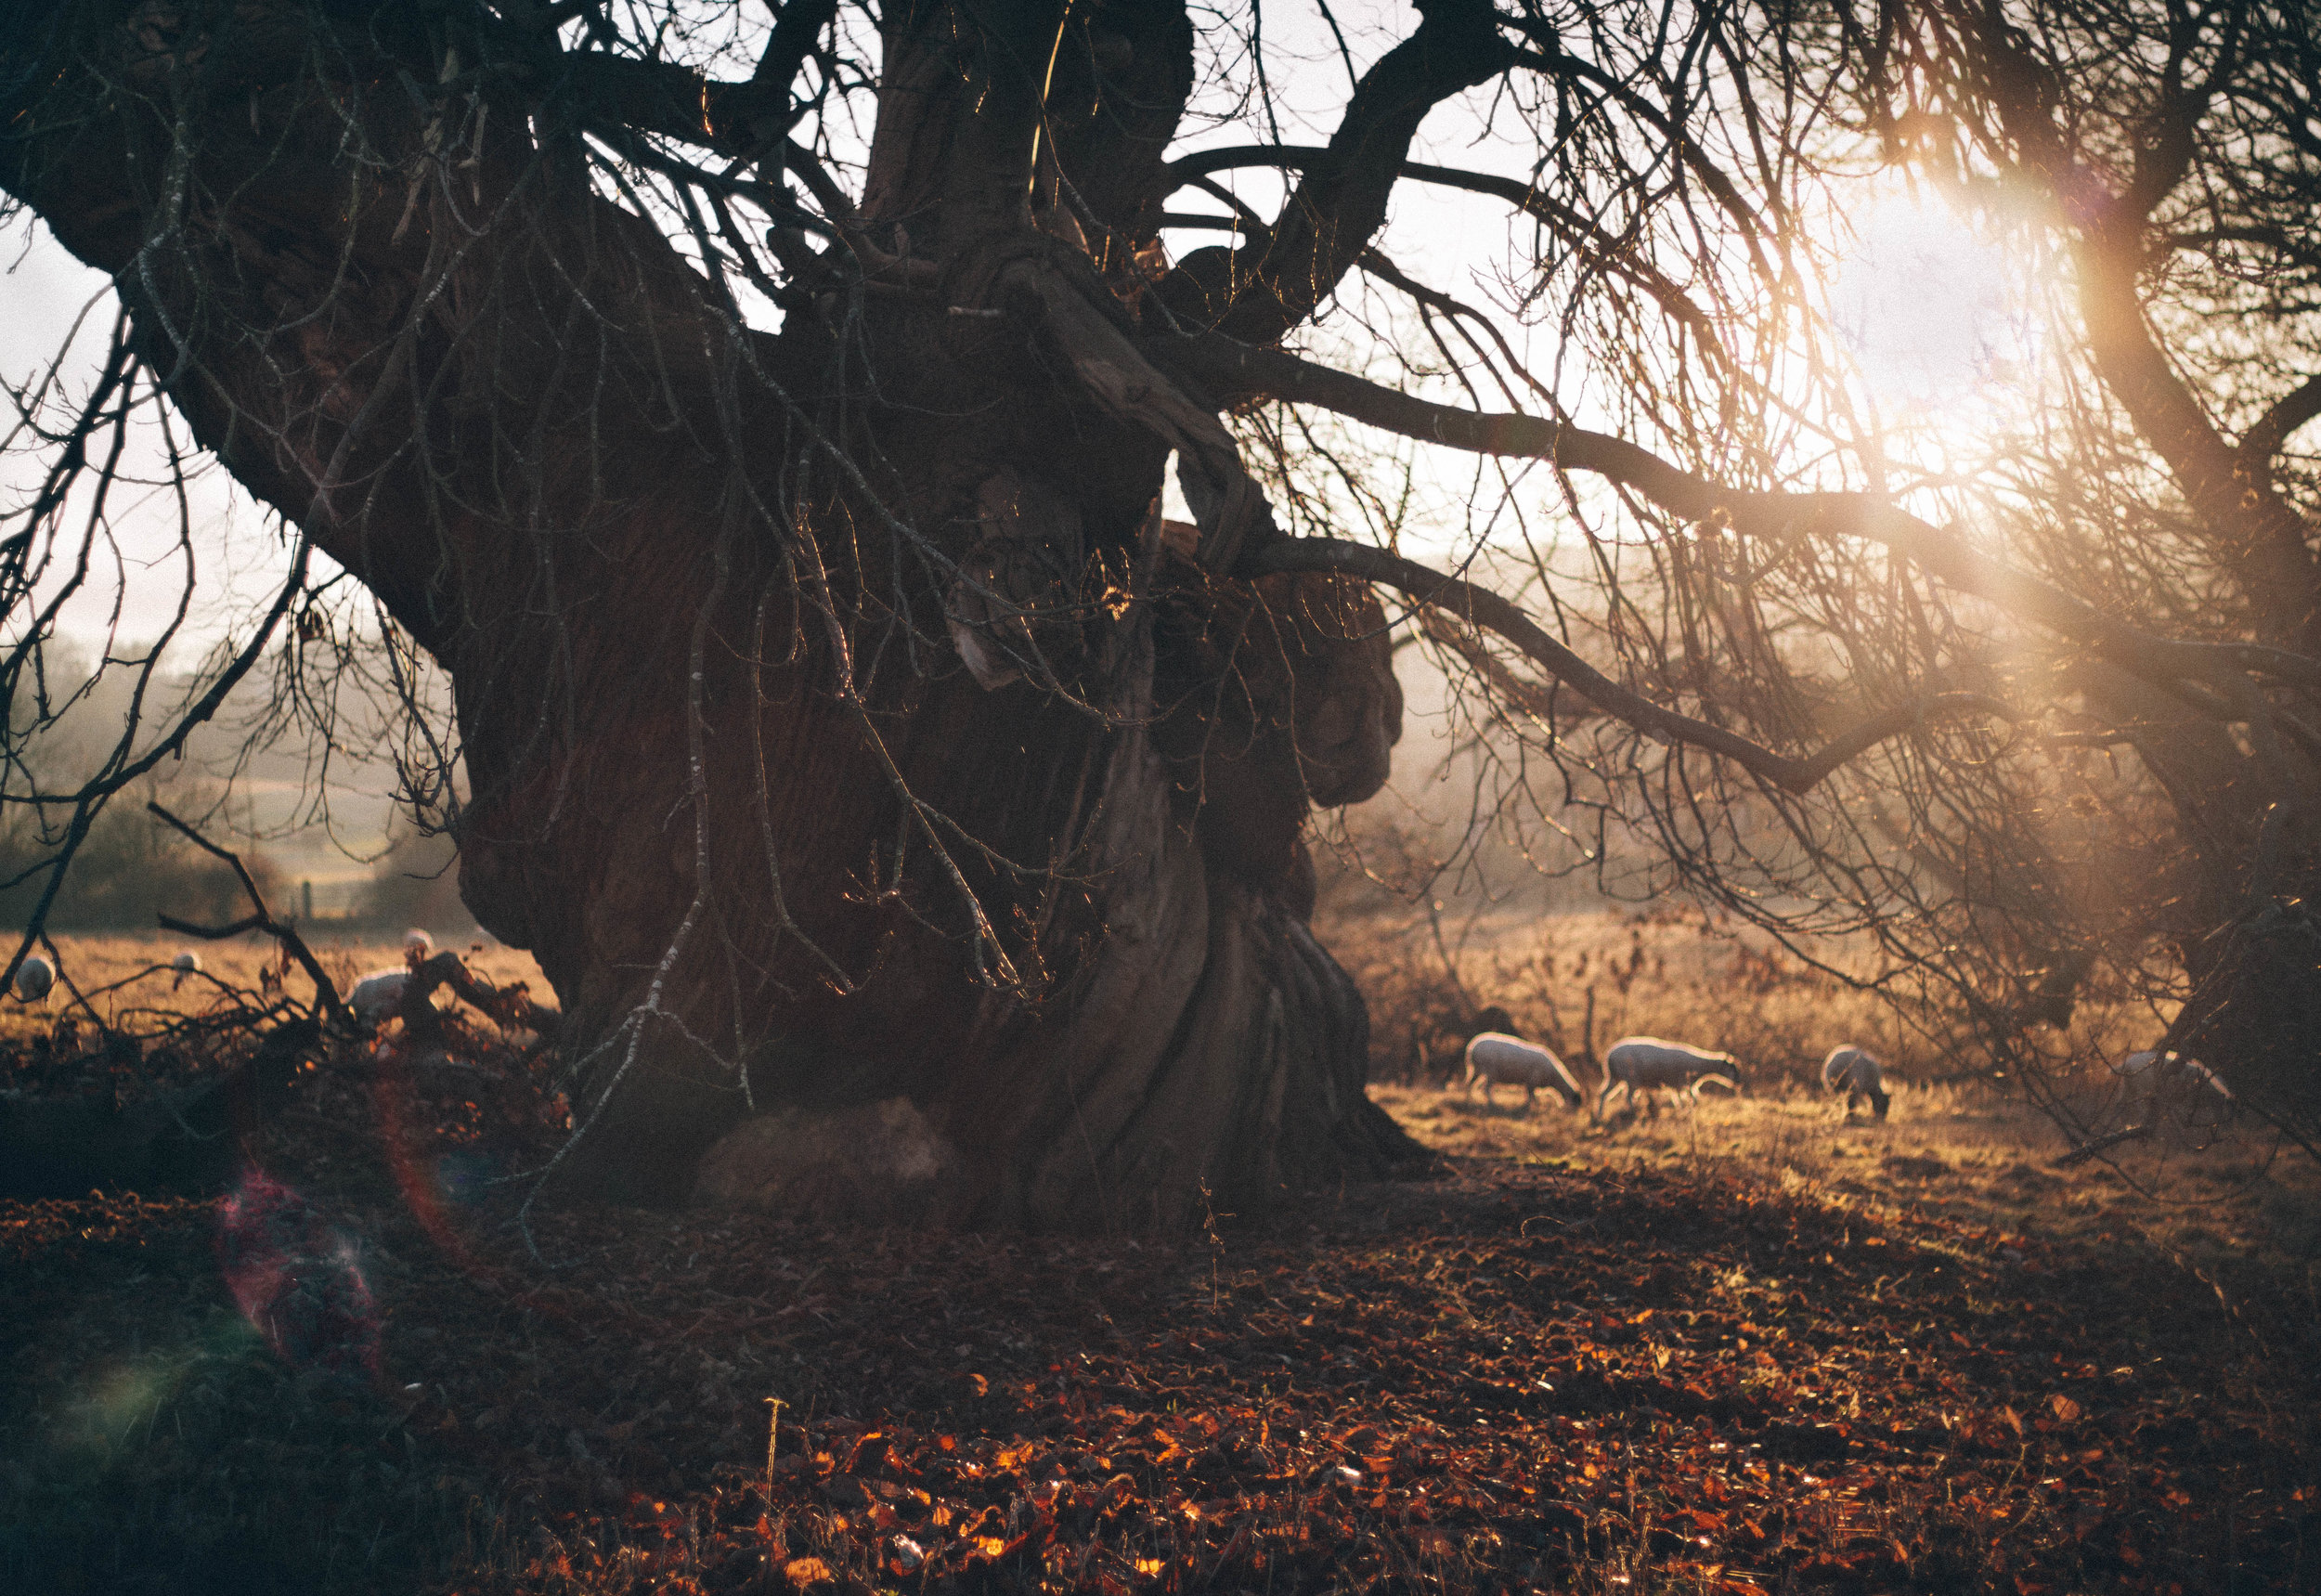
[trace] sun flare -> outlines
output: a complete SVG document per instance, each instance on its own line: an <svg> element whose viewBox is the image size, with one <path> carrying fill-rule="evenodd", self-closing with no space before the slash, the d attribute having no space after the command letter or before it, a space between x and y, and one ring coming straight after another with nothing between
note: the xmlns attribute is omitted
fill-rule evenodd
<svg viewBox="0 0 2321 1596"><path fill-rule="evenodd" d="M1837 273L1831 301L1836 325L1869 396L1885 419L1933 422L1948 430L1972 422L1957 413L2001 401L2022 383L2034 344L2024 262L1995 241L1979 234L1938 199L1897 193L1877 201L1854 227L1854 241Z"/></svg>

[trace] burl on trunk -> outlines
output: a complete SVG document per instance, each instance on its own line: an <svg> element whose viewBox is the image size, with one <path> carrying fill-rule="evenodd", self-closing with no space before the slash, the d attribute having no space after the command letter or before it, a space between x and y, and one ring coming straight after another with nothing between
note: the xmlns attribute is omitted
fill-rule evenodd
<svg viewBox="0 0 2321 1596"><path fill-rule="evenodd" d="M1167 1224L1303 1182L1378 1173L1408 1145L1364 1095L1368 1029L1360 995L1310 933L1309 808L1361 799L1381 785L1401 714L1377 602L1342 577L1231 576L1272 522L1211 406L1142 360L1136 339L1174 313L1272 339L1305 313L1377 222L1368 188L1245 297L1229 261L1168 276L1155 251L1162 158L1191 83L1190 25L1173 0L1110 0L1067 32L1057 5L888 6L876 138L860 199L817 193L836 241L782 236L781 331L752 331L715 280L607 188L583 143L671 132L780 177L797 45L777 29L759 84L672 93L657 64L586 53L421 6L91 3L9 17L6 184L80 257L115 274L142 356L208 448L314 547L353 571L452 677L470 798L459 822L461 892L488 930L535 953L564 1004L579 1133L550 1177L562 1189L659 1202L701 1193L791 1211L1085 1226ZM1472 69L1438 41L1408 101L1365 113L1401 129ZM1200 526L1164 526L1157 503L1172 453Z"/></svg>

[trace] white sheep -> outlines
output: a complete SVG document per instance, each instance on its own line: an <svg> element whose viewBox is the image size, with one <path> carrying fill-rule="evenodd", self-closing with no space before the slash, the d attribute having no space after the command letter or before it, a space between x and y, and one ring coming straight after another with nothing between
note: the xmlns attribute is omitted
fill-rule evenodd
<svg viewBox="0 0 2321 1596"><path fill-rule="evenodd" d="M1882 1062L1865 1049L1854 1045L1843 1045L1832 1050L1822 1064L1822 1076L1825 1090L1846 1092L1846 1113L1850 1119L1858 1100L1868 1100L1877 1120L1887 1119L1891 1097L1882 1087Z"/></svg>
<svg viewBox="0 0 2321 1596"><path fill-rule="evenodd" d="M432 955L434 950L434 941L426 929L412 928L404 933L403 943L407 963L416 965Z"/></svg>
<svg viewBox="0 0 2321 1596"><path fill-rule="evenodd" d="M1685 1091L1696 1100L1701 1084L1714 1078L1738 1092L1743 1070L1731 1056L1646 1036L1630 1036L1616 1042L1604 1057L1604 1083L1597 1099L1596 1113L1600 1119L1615 1086L1626 1089L1628 1105L1634 1106L1639 1093L1659 1090Z"/></svg>
<svg viewBox="0 0 2321 1596"><path fill-rule="evenodd" d="M202 961L197 953L189 949L180 949L173 958L169 967L176 973L172 988L173 992L181 988L188 976L201 973L203 967Z"/></svg>
<svg viewBox="0 0 2321 1596"><path fill-rule="evenodd" d="M2113 1069L2133 1105L2136 1122L2149 1125L2164 1108L2179 1107L2188 1119L2206 1124L2220 1123L2237 1111L2237 1099L2224 1082L2203 1064L2172 1051L2141 1050L2131 1053ZM2199 1118L2204 1109L2210 1118Z"/></svg>
<svg viewBox="0 0 2321 1596"><path fill-rule="evenodd" d="M346 1000L346 1006L359 1024L374 1029L397 1012L410 974L408 967L373 970L359 979Z"/></svg>
<svg viewBox="0 0 2321 1596"><path fill-rule="evenodd" d="M1494 1087L1499 1083L1521 1084L1526 1091L1524 1112L1530 1112L1537 1089L1544 1087L1560 1094L1574 1109L1584 1100L1584 1094L1568 1068L1550 1050L1505 1032L1485 1032L1472 1038L1466 1048L1462 1094L1470 1096L1476 1081L1483 1081L1486 1106L1492 1106Z"/></svg>
<svg viewBox="0 0 2321 1596"><path fill-rule="evenodd" d="M14 979L14 992L19 1000L26 1003L38 1002L45 997L53 986L54 973L47 962L37 956L28 956L19 967Z"/></svg>

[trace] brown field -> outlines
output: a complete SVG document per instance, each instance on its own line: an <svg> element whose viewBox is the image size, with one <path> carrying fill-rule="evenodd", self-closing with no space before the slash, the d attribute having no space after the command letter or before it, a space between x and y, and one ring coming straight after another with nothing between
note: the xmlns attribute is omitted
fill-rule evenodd
<svg viewBox="0 0 2321 1596"><path fill-rule="evenodd" d="M160 933L151 935L59 935L54 939L65 976L103 1020L141 1030L166 1014L195 1015L230 999L227 989L254 995L259 990L261 969L279 963L274 941L253 935L209 943ZM344 995L365 972L403 964L400 936L350 935L323 930L313 933L312 951ZM460 952L472 968L496 983L526 980L545 1000L548 988L530 954L487 941L462 945L438 939L438 948ZM27 1040L68 1014L84 1014L62 980L37 1005L0 1000L0 1045ZM167 967L180 950L196 951L204 973L182 980ZM309 1001L312 982L294 967L287 978L291 996Z"/></svg>
<svg viewBox="0 0 2321 1596"><path fill-rule="evenodd" d="M150 1193L0 1206L0 1589L117 1592L380 1591L1193 1596L1197 1592L1985 1593L2308 1591L2318 1582L2321 1206L2310 1171L2238 1138L2163 1140L2120 1168L2055 1169L2061 1138L2017 1098L1924 1068L1879 1125L1790 1085L1596 1123L1549 1100L1488 1108L1424 1083L1374 1093L1438 1158L1401 1181L1304 1194L1190 1237L1070 1238L811 1227L734 1212L653 1213L542 1201L518 1223L524 1175L552 1157L552 1061L529 1074L504 1050L405 1075L344 1047L250 1149L274 1182L232 1206ZM1757 1008L1736 1001L1728 967L1646 941L1614 1027L1600 973L1597 1029L1681 1029L1711 1013L1802 1039L1872 1022L1781 975ZM66 944L75 976L104 986L175 944ZM1421 1031L1422 965L1373 990L1383 1034ZM259 1201L292 1266L251 1287L244 1219ZM1472 972L1521 994L1523 949ZM348 973L395 961L393 946L341 949ZM171 979L146 977L121 1001L159 1006ZM0 1043L29 1080L26 1017ZM485 955L498 980L524 974L516 954ZM1570 1001L1543 985L1526 1024Z"/></svg>
<svg viewBox="0 0 2321 1596"><path fill-rule="evenodd" d="M1696 1104L1678 1100L1650 1116L1616 1106L1603 1124L1544 1094L1526 1114L1520 1089L1498 1087L1496 1108L1457 1090L1382 1084L1372 1095L1425 1145L1451 1155L1553 1169L1677 1174L1782 1191L1832 1211L1879 1218L1931 1216L2098 1249L2116 1244L2153 1248L2218 1279L2246 1275L2321 1280L2321 1181L2309 1160L2259 1130L2177 1133L2152 1146L2120 1148L2116 1160L2057 1167L2069 1146L2048 1117L2018 1097L1979 1083L1921 1084L1894 1083L1889 1118L1881 1124L1863 1108L1848 1118L1840 1101L1783 1083L1772 1094L1732 1097L1708 1090Z"/></svg>
<svg viewBox="0 0 2321 1596"><path fill-rule="evenodd" d="M1374 898L1364 914L1328 928L1332 945L1372 994L1382 1080L1373 1092L1428 1147L1462 1156L1619 1171L1680 1166L1846 1205L1897 1206L2096 1244L2121 1236L2178 1252L2203 1270L2321 1268L2321 1179L2311 1161L2256 1124L2167 1124L2162 1135L2075 1167L2056 1166L2074 1145L2017 1084L1990 1080L1882 1002L1756 936L1718 928L1698 913L1569 915L1482 924L1459 944L1454 930L1439 943L1420 915L1381 914ZM1647 1117L1616 1107L1608 1125L1568 1111L1550 1095L1524 1116L1519 1089L1499 1087L1498 1109L1437 1088L1456 1081L1463 1015L1486 1003L1508 1008L1522 1033L1557 1049L1592 1096L1602 1078L1585 1059L1625 1033L1661 1034L1731 1052L1748 1065L1746 1096L1716 1094ZM1841 1042L1870 1046L1886 1063L1894 1103L1885 1124L1821 1096L1819 1061ZM2151 1045L2165 1017L2093 1003L2081 1006L2070 1040L2103 1058ZM2109 1071L2098 1063L2043 1084L2086 1125L2104 1131L2128 1122L2129 1105Z"/></svg>
<svg viewBox="0 0 2321 1596"><path fill-rule="evenodd" d="M1522 1032L1573 1061L1627 1034L1653 1034L1727 1051L1749 1063L1752 1086L1818 1085L1820 1062L1835 1045L1870 1046L1902 1081L1946 1082L1981 1073L1987 1067L1951 1042L1941 1015L1895 1005L1785 950L1763 934L1685 907L1639 914L1495 915L1433 924L1420 907L1371 889L1316 914L1316 933L1360 983L1373 1008L1375 1076L1407 1083L1448 1079L1474 1012L1487 1005L1507 1008ZM2153 1043L2166 1019L2129 1005L2083 998L2061 1044L2112 1059ZM1858 968L1865 961L1842 943L1819 950L1832 969Z"/></svg>

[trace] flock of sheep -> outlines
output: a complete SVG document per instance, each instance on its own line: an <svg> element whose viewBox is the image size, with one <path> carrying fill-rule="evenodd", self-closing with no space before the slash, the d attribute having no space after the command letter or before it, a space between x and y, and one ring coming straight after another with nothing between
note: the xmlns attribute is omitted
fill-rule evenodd
<svg viewBox="0 0 2321 1596"><path fill-rule="evenodd" d="M1696 1100L1702 1087L1713 1081L1736 1093L1744 1086L1744 1070L1733 1056L1647 1036L1628 1036L1614 1044L1604 1056L1603 1082L1595 1100L1594 1116L1601 1119L1615 1090L1625 1090L1627 1106L1634 1107L1640 1093L1682 1092ZM1586 1096L1572 1070L1551 1050L1502 1031L1485 1031L1467 1043L1462 1090L1470 1097L1477 1082L1483 1083L1486 1106L1498 1083L1524 1087L1526 1114L1542 1088L1557 1093L1575 1110ZM2164 1104L2183 1104L2218 1119L2233 1106L2233 1093L2202 1064L2173 1052L2138 1051L2114 1067L2142 1122L2149 1123ZM1883 1063L1866 1049L1848 1044L1833 1048L1821 1065L1824 1091L1844 1094L1848 1117L1865 1100L1878 1121L1887 1118L1891 1098L1883 1086Z"/></svg>
<svg viewBox="0 0 2321 1596"><path fill-rule="evenodd" d="M1596 1099L1593 1117L1601 1119L1615 1089L1626 1092L1626 1106L1634 1107L1640 1094L1680 1091L1696 1101L1702 1087L1713 1082L1737 1093L1744 1087L1744 1070L1731 1055L1641 1035L1621 1039L1604 1055L1604 1079ZM1549 1048L1502 1031L1484 1031L1468 1041L1461 1093L1471 1097L1475 1084L1482 1082L1487 1107L1498 1084L1524 1086L1527 1114L1541 1089L1552 1090L1577 1109L1586 1096L1572 1070ZM2234 1101L2230 1089L2207 1067L2177 1053L2148 1050L2131 1053L2115 1068L2142 1122L2148 1122L2165 1103L2182 1101L2217 1120L2230 1113ZM346 1005L359 1024L374 1030L398 1008L409 974L434 951L431 934L416 928L404 934L405 965L370 972L357 980ZM1883 1085L1883 1064L1870 1051L1849 1043L1834 1048L1822 1062L1823 1090L1845 1095L1848 1117L1865 1100L1878 1121L1887 1118L1891 1099ZM50 992L56 974L46 960L31 955L19 966L14 981L15 995L24 1003L41 1002ZM198 953L181 949L169 963L178 984L203 969Z"/></svg>
<svg viewBox="0 0 2321 1596"><path fill-rule="evenodd" d="M1696 1099L1702 1086L1714 1081L1735 1092L1741 1089L1743 1070L1731 1055L1646 1036L1631 1036L1615 1043L1604 1056L1604 1080L1594 1109L1600 1118L1615 1089L1625 1090L1629 1107L1642 1095L1663 1090L1681 1091ZM1466 1046L1463 1089L1470 1096L1478 1080L1484 1084L1486 1106L1498 1083L1520 1085L1525 1089L1525 1112L1529 1111L1540 1088L1556 1092L1575 1110L1585 1096L1572 1070L1549 1049L1504 1032L1486 1031L1472 1038ZM1858 1049L1840 1049L1856 1054L1866 1066L1873 1091L1877 1080L1877 1062ZM1884 1112L1884 1094L1877 1091L1875 1100Z"/></svg>

